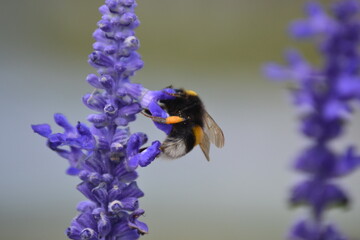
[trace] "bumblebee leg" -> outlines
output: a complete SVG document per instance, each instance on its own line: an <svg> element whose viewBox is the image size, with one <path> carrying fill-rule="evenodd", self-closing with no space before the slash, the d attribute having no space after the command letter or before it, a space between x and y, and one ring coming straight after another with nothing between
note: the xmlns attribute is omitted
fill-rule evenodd
<svg viewBox="0 0 360 240"><path fill-rule="evenodd" d="M145 116L148 116L146 117L152 116L150 110L148 109L144 109L140 112Z"/></svg>
<svg viewBox="0 0 360 240"><path fill-rule="evenodd" d="M152 119L154 121L159 123L168 124L174 124L179 123L185 121L185 119L181 117L177 116L170 116L166 118L158 117L153 116L149 114L144 110L140 112L145 116Z"/></svg>
<svg viewBox="0 0 360 240"><path fill-rule="evenodd" d="M148 147L144 147L139 149L139 153L140 153L146 150Z"/></svg>

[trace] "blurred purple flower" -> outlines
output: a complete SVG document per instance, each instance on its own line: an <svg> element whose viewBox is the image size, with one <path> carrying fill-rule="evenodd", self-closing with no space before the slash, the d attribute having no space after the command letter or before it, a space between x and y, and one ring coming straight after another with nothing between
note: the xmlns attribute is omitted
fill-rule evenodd
<svg viewBox="0 0 360 240"><path fill-rule="evenodd" d="M350 101L359 101L360 85L360 56L359 51L360 39L359 2L355 0L340 0L331 7L332 14L328 14L326 10L317 2L311 2L306 5L305 10L307 18L293 22L290 26L290 34L297 39L316 37L319 51L323 57L323 66L319 67L312 66L295 51L287 54L287 65L283 66L272 63L265 66L264 71L267 76L275 80L292 80L293 85L292 94L296 105L307 110L301 117L300 131L308 138L312 140L312 144L300 153L294 164L294 169L306 174L310 178L297 184L291 191L290 202L294 205L306 205L310 207L312 214L311 220L300 222L293 227L289 236L289 240L346 240L333 225L324 225L324 211L330 207L347 206L349 202L349 198L344 190L334 182L335 178L349 174L360 166L360 156L356 154L354 146L348 147L343 154L338 154L331 150L328 142L342 135L348 116L352 114L353 110L350 106Z"/></svg>

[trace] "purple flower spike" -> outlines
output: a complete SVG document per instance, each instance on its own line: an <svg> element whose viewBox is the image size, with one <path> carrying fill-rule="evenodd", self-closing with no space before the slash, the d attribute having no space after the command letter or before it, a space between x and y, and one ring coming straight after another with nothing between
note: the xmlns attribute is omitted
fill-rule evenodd
<svg viewBox="0 0 360 240"><path fill-rule="evenodd" d="M351 102L360 100L360 54L359 50L360 40L360 5L358 0L339 0L332 7L330 13L317 2L311 2L307 4L305 10L307 18L295 21L290 26L290 32L296 39L316 37L315 42L323 58L323 66L314 67L309 64L296 52L286 53L287 66L283 66L272 63L265 66L265 74L270 78L283 81L287 79L292 81L295 86L292 92L296 105L307 110L301 117L300 132L312 141L311 145L301 152L293 164L294 169L307 175L309 179L300 182L291 190L290 201L291 205L305 205L311 209L312 217L308 220L299 222L292 229L289 235L289 240L345 240L341 233L332 225L326 225L324 221L325 211L331 207L347 206L350 201L347 193L335 182L336 178L349 174L360 166L360 156L356 154L354 146L350 146L342 153L337 153L331 149L329 142L334 140L342 135L348 119L353 112Z"/></svg>
<svg viewBox="0 0 360 240"><path fill-rule="evenodd" d="M99 8L102 18L97 24L98 28L92 33L95 40L93 46L94 50L88 57L88 63L97 70L97 74L89 74L85 80L96 89L91 93L85 94L82 98L84 105L95 112L86 117L92 126L79 122L75 125L71 124L63 114L54 114L55 123L64 129L62 133L53 133L49 124L32 125L33 131L46 138L48 147L70 162L66 174L78 176L82 182L76 187L88 200L78 204L79 215L74 218L66 232L67 236L71 239L86 240L101 240L112 239L135 240L149 231L147 225L138 219L145 213L139 206L138 198L145 196L135 181L138 176L136 169L140 167L147 167L160 153L160 141L155 141L150 145L144 147L148 139L145 133L131 133L128 124L136 119L136 115L143 110L148 110L155 116L167 117L167 113L159 105L160 100L173 98L170 93L174 93L171 88L155 91L148 90L141 85L130 82L130 77L143 67L143 62L140 55L136 51L140 46L140 41L135 35L134 29L140 24L134 10L137 4L134 0L106 0L104 5ZM158 126L166 133L170 133L171 125L162 124Z"/></svg>

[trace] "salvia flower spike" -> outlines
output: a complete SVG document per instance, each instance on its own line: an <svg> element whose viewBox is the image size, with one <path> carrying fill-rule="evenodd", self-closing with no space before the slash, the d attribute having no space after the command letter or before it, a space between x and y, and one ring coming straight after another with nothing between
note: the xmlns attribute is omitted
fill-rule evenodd
<svg viewBox="0 0 360 240"><path fill-rule="evenodd" d="M145 150L140 148L147 142L147 135L141 132L131 133L128 124L136 119L136 115L144 108L149 109L154 116L166 117L166 113L157 104L160 99L172 98L165 92L173 89L166 89L158 91L151 91L136 83L129 81L135 72L143 67L143 62L137 50L141 44L135 35L134 29L139 26L140 22L134 11L136 4L135 0L106 0L104 5L99 8L102 18L97 24L98 28L92 33L95 40L93 46L94 50L88 57L88 63L97 70L97 74L89 74L86 79L89 84L95 88L94 92L85 95L82 99L84 104L95 113L89 115L87 119L91 126L78 122L75 126L68 122L65 116L58 113L54 115L55 123L65 130L61 133L53 133L49 124L31 125L34 131L47 139L47 146L69 162L68 174L78 176L82 182L76 187L88 200L79 203L77 208L79 215L73 219L70 226L65 232L70 239L81 240L93 240L97 239L106 240L128 240L137 239L148 231L147 225L138 219L145 213L139 206L138 198L144 195L137 185L136 180L138 176L136 169L150 164L160 154L160 141L153 141ZM158 123L158 127L167 133L171 130L171 126Z"/></svg>
<svg viewBox="0 0 360 240"><path fill-rule="evenodd" d="M336 152L331 148L330 143L342 135L351 115L354 111L351 102L360 100L360 56L359 52L360 38L360 5L358 0L340 0L331 6L328 12L319 2L309 2L305 7L307 18L293 22L290 26L290 34L297 39L309 39L314 41L323 60L320 67L313 66L302 57L300 53L294 50L288 51L286 55L287 65L285 66L274 63L270 63L264 67L266 76L275 80L292 80L292 97L295 105L299 108L301 115L299 130L304 136L311 140L310 145L300 152L293 165L294 169L307 175L307 178L294 186L291 191L289 200L292 205L305 205L310 208L311 216L299 221L291 228L288 239L293 240L342 240L347 239L338 229L335 225L325 221L325 211L331 207L346 207L350 201L348 193L336 183L336 179L350 173L360 166L360 156L356 153L354 145L349 146L342 152Z"/></svg>

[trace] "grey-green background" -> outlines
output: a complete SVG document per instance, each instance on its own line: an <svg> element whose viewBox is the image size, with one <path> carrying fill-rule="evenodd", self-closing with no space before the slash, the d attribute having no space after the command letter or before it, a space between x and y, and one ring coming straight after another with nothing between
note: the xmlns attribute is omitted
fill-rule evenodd
<svg viewBox="0 0 360 240"><path fill-rule="evenodd" d="M281 61L283 49L290 46L300 46L312 61L319 62L311 46L306 44L300 45L289 39L286 33L287 22L302 15L301 6L305 1L277 0L138 0L137 13L142 23L136 32L141 42L140 52L145 62L145 67L132 79L151 89L160 89L171 84L175 86L193 89L201 95L209 111L223 129L226 137L226 146L221 150L213 148L211 153L212 161L206 162L199 148L177 161L157 160L146 168L140 170L139 185L146 195L140 202L147 214L141 219L149 225L150 233L142 238L148 240L184 240L283 239L289 226L298 218L307 214L306 209L290 210L287 205L288 188L304 176L290 170L291 161L301 149L310 143L296 132L298 123L295 110L291 105L284 85L267 82L260 72L261 65L268 60ZM81 96L92 89L84 81L87 74L95 71L87 63L87 56L91 51L92 33L100 16L96 8L102 4L102 0L40 0L26 1L0 0L0 68L1 80L0 95L1 111L0 210L0 240L66 239L63 232L76 214L75 205L85 198L74 189L79 180L64 174L68 163L44 147L44 139L32 133L30 123L53 123L52 114L58 111L66 114L71 122L84 121L90 111L81 104ZM353 239L360 239L360 170L353 175L339 181L350 193L354 201L349 211L335 210L330 211L326 218L336 223ZM333 145L337 150L349 143L359 144L359 114L352 119L346 135ZM151 140L163 139L164 135L154 127L150 121L140 116L138 122L131 124L132 131L146 131Z"/></svg>

